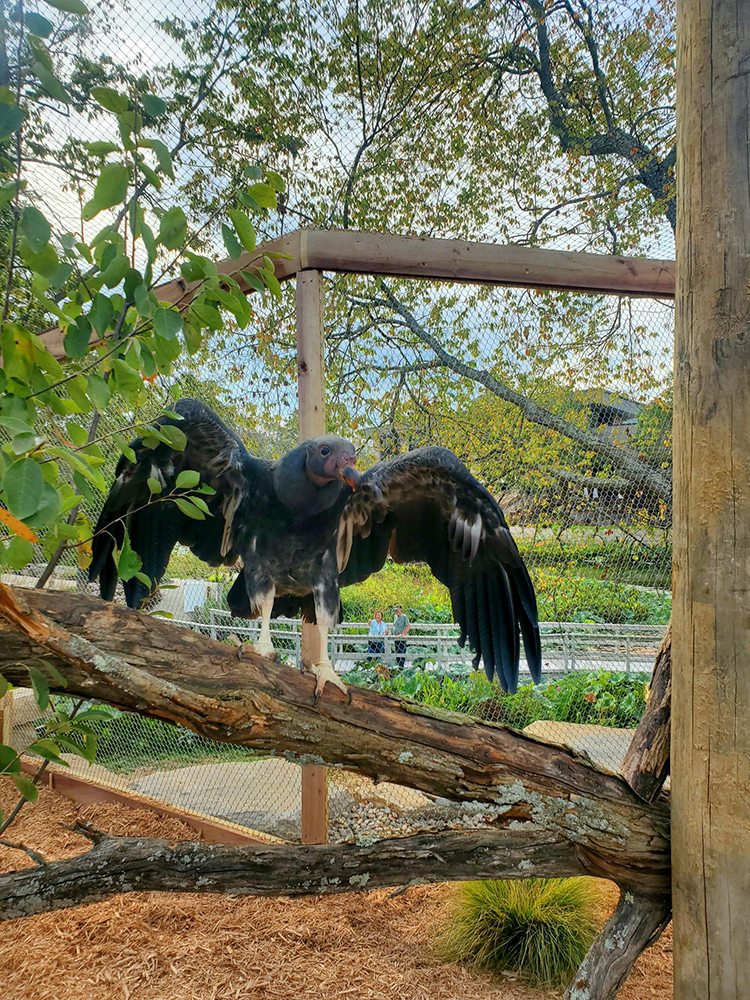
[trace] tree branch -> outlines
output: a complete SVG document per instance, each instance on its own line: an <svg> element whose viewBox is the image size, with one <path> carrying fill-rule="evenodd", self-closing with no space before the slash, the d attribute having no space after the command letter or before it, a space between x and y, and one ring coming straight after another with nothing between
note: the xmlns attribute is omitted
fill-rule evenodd
<svg viewBox="0 0 750 1000"><path fill-rule="evenodd" d="M666 803L643 804L619 776L598 771L572 752L506 729L354 688L351 706L338 691L328 688L315 709L312 679L249 652L240 662L233 648L152 617L81 595L38 590L14 592L0 584L0 633L0 671L13 683L28 686L29 678L23 662L44 657L66 678L66 693L104 700L126 710L178 722L211 739L278 752L298 762L337 765L455 800L488 803L495 828L544 834L567 843L581 869L648 895L664 895L670 884L669 819ZM524 873L536 875L533 865Z"/></svg>
<svg viewBox="0 0 750 1000"><path fill-rule="evenodd" d="M429 834L386 840L373 845L233 846L136 838L104 838L83 855L0 876L0 920L13 919L103 900L124 892L161 891L272 896L301 896L337 894L365 889L460 880L523 878L530 866L539 877L582 874L581 860L563 837L537 832L478 830Z"/></svg>
<svg viewBox="0 0 750 1000"><path fill-rule="evenodd" d="M657 495L670 502L672 493L670 478L642 461L627 448L620 448L604 438L577 426L538 405L527 397L504 384L488 372L469 366L444 349L437 338L422 326L411 312L393 293L385 284L380 283L384 298L372 298L372 304L391 309L401 317L414 335L431 348L442 363L457 373L482 385L501 399L518 407L530 421L558 432L592 452L606 458L637 487L647 487Z"/></svg>
<svg viewBox="0 0 750 1000"><path fill-rule="evenodd" d="M671 901L668 894L661 898L645 897L624 891L614 913L592 945L564 995L564 1000L613 1000L641 953L657 940L671 919Z"/></svg>

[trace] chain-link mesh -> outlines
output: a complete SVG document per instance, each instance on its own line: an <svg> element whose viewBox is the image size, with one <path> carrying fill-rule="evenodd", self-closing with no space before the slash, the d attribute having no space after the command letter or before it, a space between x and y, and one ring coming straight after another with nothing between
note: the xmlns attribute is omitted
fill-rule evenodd
<svg viewBox="0 0 750 1000"><path fill-rule="evenodd" d="M249 162L278 169L288 186L278 212L267 213L259 228L265 239L308 225L672 258L673 10L668 0L595 0L555 6L542 23L562 68L551 76L565 114L555 119L531 55L541 29L527 4L483 5L274 0L252 5L236 2L110 2L97 6L86 31L61 36L57 51L81 91L98 82L136 88L141 78L171 101L165 136L173 151L175 180L153 196L155 207L181 203L199 234L195 246L224 257L214 213ZM332 638L332 656L347 678L574 746L615 770L645 704L645 684L669 615L672 307L659 300L331 275L326 276L326 350L328 427L357 441L364 464L429 442L451 447L501 502L536 585L542 622L544 682L532 687L522 667L520 692L508 697L471 672L471 654L458 648L446 593L422 568L394 567L343 595L347 621ZM252 322L241 331L231 317L200 353L180 361L172 380L155 379L146 406L133 413L108 411L98 429L110 481L119 452L110 434L158 413L171 400L170 387L205 400L238 430L254 454L276 458L297 440L294 288L288 283L277 301L251 296ZM289 838L299 837L299 768L123 714L102 733L98 776L119 787ZM35 194L60 229L77 232L92 181L83 165L79 142L107 138L110 118L83 113L74 102L65 118L49 114L39 126L48 150L28 169ZM333 838L402 831L419 822L476 823L480 814L335 771L328 805ZM234 571L210 569L178 546L153 609L220 639L229 631L251 639L258 624L227 619L226 593ZM368 648L366 620L380 606L388 619L397 601L413 622L402 656L388 637L382 654ZM51 585L87 589L78 549L65 553ZM272 640L290 663L299 659L299 627L289 623L276 626ZM94 521L102 498L78 478L83 511ZM578 84L573 65L584 79L591 66L590 37L598 46L599 86ZM16 582L32 584L44 566L42 555ZM605 155L586 148L593 128Z"/></svg>

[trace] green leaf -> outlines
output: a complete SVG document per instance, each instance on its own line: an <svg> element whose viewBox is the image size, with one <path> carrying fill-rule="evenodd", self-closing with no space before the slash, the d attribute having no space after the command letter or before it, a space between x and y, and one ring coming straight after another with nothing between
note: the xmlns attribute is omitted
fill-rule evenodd
<svg viewBox="0 0 750 1000"><path fill-rule="evenodd" d="M184 212L176 205L165 213L161 220L159 235L159 242L168 249L177 249L183 245L187 236L187 221Z"/></svg>
<svg viewBox="0 0 750 1000"><path fill-rule="evenodd" d="M223 222L221 227L223 242L228 254L232 259L237 260L242 254L242 246L233 230ZM194 262L188 262L187 267ZM197 275L198 278L203 275Z"/></svg>
<svg viewBox="0 0 750 1000"><path fill-rule="evenodd" d="M19 793L25 800L33 802L38 799L38 790L35 784L28 778L21 774L13 774L13 780Z"/></svg>
<svg viewBox="0 0 750 1000"><path fill-rule="evenodd" d="M107 384L101 376L94 374L90 374L87 379L88 383L88 394L97 411L104 412L111 397L111 392Z"/></svg>
<svg viewBox="0 0 750 1000"><path fill-rule="evenodd" d="M173 502L175 503L184 514L192 519L201 520L205 519L205 514L191 502L182 498L175 498Z"/></svg>
<svg viewBox="0 0 750 1000"><path fill-rule="evenodd" d="M83 357L87 353L91 337L91 324L86 316L79 316L77 320L69 325L64 338L64 346L67 358L76 359Z"/></svg>
<svg viewBox="0 0 750 1000"><path fill-rule="evenodd" d="M140 571L142 563L140 556L131 548L129 536L127 530L123 528L124 534L122 547L119 552L117 560L117 569L119 578L124 581L128 581L134 577L136 573Z"/></svg>
<svg viewBox="0 0 750 1000"><path fill-rule="evenodd" d="M135 578L149 588L149 591L152 586L152 582L150 578L144 573L139 571L135 574Z"/></svg>
<svg viewBox="0 0 750 1000"><path fill-rule="evenodd" d="M275 208L277 205L277 198L276 193L270 184L262 183L257 183L247 188L246 192L261 208Z"/></svg>
<svg viewBox="0 0 750 1000"><path fill-rule="evenodd" d="M7 507L14 516L20 519L31 516L39 509L44 479L39 465L31 459L26 458L13 463L5 474L0 485Z"/></svg>
<svg viewBox="0 0 750 1000"><path fill-rule="evenodd" d="M36 529L48 526L54 522L61 512L61 497L58 491L53 485L48 482L44 482L40 499L40 503L36 512L27 519L29 526Z"/></svg>
<svg viewBox="0 0 750 1000"><path fill-rule="evenodd" d="M155 139L141 140L141 145L146 148L151 148L156 155L159 166L163 173L173 180L175 179L171 155L167 146L161 140Z"/></svg>
<svg viewBox="0 0 750 1000"><path fill-rule="evenodd" d="M155 332L161 337L165 339L173 339L183 326L183 319L180 313L176 309L160 307L155 311L153 323Z"/></svg>
<svg viewBox="0 0 750 1000"><path fill-rule="evenodd" d="M0 773L9 774L18 773L20 770L20 760L17 752L11 747L4 744L0 744Z"/></svg>
<svg viewBox="0 0 750 1000"><path fill-rule="evenodd" d="M167 106L165 101L152 93L143 94L141 99L144 112L150 117L160 117L166 110Z"/></svg>
<svg viewBox="0 0 750 1000"><path fill-rule="evenodd" d="M4 676L0 675L0 699L4 696L11 687L11 685Z"/></svg>
<svg viewBox="0 0 750 1000"><path fill-rule="evenodd" d="M149 293L148 285L141 283L134 289L133 298L137 309L140 316L147 318L151 317L155 311L155 305Z"/></svg>
<svg viewBox="0 0 750 1000"><path fill-rule="evenodd" d="M98 292L94 297L88 316L89 321L94 328L100 338L104 338L106 333L112 324L114 319L114 309L112 303L111 298Z"/></svg>
<svg viewBox="0 0 750 1000"><path fill-rule="evenodd" d="M197 506L203 511L207 514L211 515L211 511L206 503L201 497L197 496L191 496L191 502Z"/></svg>
<svg viewBox="0 0 750 1000"><path fill-rule="evenodd" d="M40 62L34 62L32 70L43 87L52 98L66 104L70 104L70 97L66 89L52 71L46 67Z"/></svg>
<svg viewBox="0 0 750 1000"><path fill-rule="evenodd" d="M131 463L135 464L136 460L136 456L135 452L128 444L124 437L119 434L113 435L113 440L117 445L121 452Z"/></svg>
<svg viewBox="0 0 750 1000"><path fill-rule="evenodd" d="M79 375L67 383L68 392L78 409L76 412L87 413L91 411L91 405L87 393L88 386L85 376Z"/></svg>
<svg viewBox="0 0 750 1000"><path fill-rule="evenodd" d="M129 365L124 360L117 358L114 363L114 372L117 385L121 392L138 392L143 384L139 374Z"/></svg>
<svg viewBox="0 0 750 1000"><path fill-rule="evenodd" d="M21 569L33 560L34 552L34 547L32 543L16 535L11 539L6 552L6 559L11 568L17 570Z"/></svg>
<svg viewBox="0 0 750 1000"><path fill-rule="evenodd" d="M266 170L266 181L272 186L275 191L280 193L284 191L285 187L285 183L280 174L272 170Z"/></svg>
<svg viewBox="0 0 750 1000"><path fill-rule="evenodd" d="M33 206L27 206L24 210L21 220L21 229L34 253L38 253L48 244L51 233L51 226L42 213Z"/></svg>
<svg viewBox="0 0 750 1000"><path fill-rule="evenodd" d="M93 200L97 207L98 211L112 207L123 202L127 195L129 176L128 168L123 164L118 162L106 163L101 171L94 190Z"/></svg>
<svg viewBox="0 0 750 1000"><path fill-rule="evenodd" d="M30 678L35 700L40 710L44 711L49 706L49 681L46 675L36 668L32 666L27 666L27 670Z"/></svg>
<svg viewBox="0 0 750 1000"><path fill-rule="evenodd" d="M221 315L218 309L208 303L204 300L194 302L191 307L191 312L200 322L202 326L207 327L212 330L219 330L223 328L223 323Z"/></svg>
<svg viewBox="0 0 750 1000"><path fill-rule="evenodd" d="M40 738L27 747L27 751L34 753L51 762L66 766L70 765L60 757L60 747L52 740L48 738Z"/></svg>
<svg viewBox="0 0 750 1000"><path fill-rule="evenodd" d="M11 106L4 104L0 104L0 140L7 138L19 129L26 118L26 112L16 105Z"/></svg>
<svg viewBox="0 0 750 1000"><path fill-rule="evenodd" d="M150 476L147 480L147 485L149 490L152 495L160 494L163 488L161 482L157 479Z"/></svg>
<svg viewBox="0 0 750 1000"><path fill-rule="evenodd" d="M273 296L281 299L282 292L280 284L273 271L264 268L261 271L266 286Z"/></svg>
<svg viewBox="0 0 750 1000"><path fill-rule="evenodd" d="M249 218L238 210L233 209L228 212L243 245L248 251L254 251L256 246L256 235L255 230Z"/></svg>
<svg viewBox="0 0 750 1000"><path fill-rule="evenodd" d="M118 253L107 266L101 276L103 284L108 288L112 289L118 286L125 277L130 268L128 259L124 254Z"/></svg>
<svg viewBox="0 0 750 1000"><path fill-rule="evenodd" d="M100 140L83 144L88 151L95 155L106 155L113 152L122 152L121 148L115 143L108 141Z"/></svg>
<svg viewBox="0 0 750 1000"><path fill-rule="evenodd" d="M11 199L15 196L17 188L17 184L15 180L11 180L5 182L0 188L0 208L11 201Z"/></svg>
<svg viewBox="0 0 750 1000"><path fill-rule="evenodd" d="M84 478L94 485L103 493L107 491L107 484L102 474L99 470L93 469L77 454L61 447L48 448L50 454L63 460Z"/></svg>
<svg viewBox="0 0 750 1000"><path fill-rule="evenodd" d="M91 96L104 108L116 114L120 114L126 112L129 106L129 102L127 97L108 87L93 87L90 91Z"/></svg>
<svg viewBox="0 0 750 1000"><path fill-rule="evenodd" d="M266 291L266 287L257 275L249 271L241 271L242 276L245 280L250 288L254 290L262 293Z"/></svg>
<svg viewBox="0 0 750 1000"><path fill-rule="evenodd" d="M185 433L177 427L172 425L163 425L160 429L163 436L166 437L170 447L177 451L184 451L187 444L187 439Z"/></svg>
<svg viewBox="0 0 750 1000"><path fill-rule="evenodd" d="M175 484L177 488L189 489L198 486L200 479L200 475L197 471L186 469L179 473Z"/></svg>
<svg viewBox="0 0 750 1000"><path fill-rule="evenodd" d="M54 29L53 24L43 16L37 13L29 11L24 11L24 21L30 33L38 37L45 38L49 37Z"/></svg>

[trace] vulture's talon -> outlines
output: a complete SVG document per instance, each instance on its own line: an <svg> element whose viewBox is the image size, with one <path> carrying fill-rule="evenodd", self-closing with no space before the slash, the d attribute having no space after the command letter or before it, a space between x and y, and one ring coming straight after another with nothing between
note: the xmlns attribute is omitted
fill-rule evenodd
<svg viewBox="0 0 750 1000"><path fill-rule="evenodd" d="M237 652L237 656L239 660L243 660L244 644L241 643L238 648Z"/></svg>
<svg viewBox="0 0 750 1000"><path fill-rule="evenodd" d="M335 672L330 662L324 662L316 665L312 665L311 669L316 678L316 683L314 705L317 706L319 700L327 683L332 683L351 699L351 695L347 687Z"/></svg>

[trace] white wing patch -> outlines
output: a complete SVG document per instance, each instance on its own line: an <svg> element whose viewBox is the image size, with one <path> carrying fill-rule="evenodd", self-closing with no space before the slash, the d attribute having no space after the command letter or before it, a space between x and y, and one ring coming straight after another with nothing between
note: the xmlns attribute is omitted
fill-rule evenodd
<svg viewBox="0 0 750 1000"><path fill-rule="evenodd" d="M481 515L470 515L456 509L451 516L448 527L449 538L455 551L461 550L463 558L468 558L470 563L474 561L480 544L486 534Z"/></svg>
<svg viewBox="0 0 750 1000"><path fill-rule="evenodd" d="M343 516L340 520L337 538L337 562L339 573L343 572L348 563L352 547L354 528L353 519L347 516Z"/></svg>

